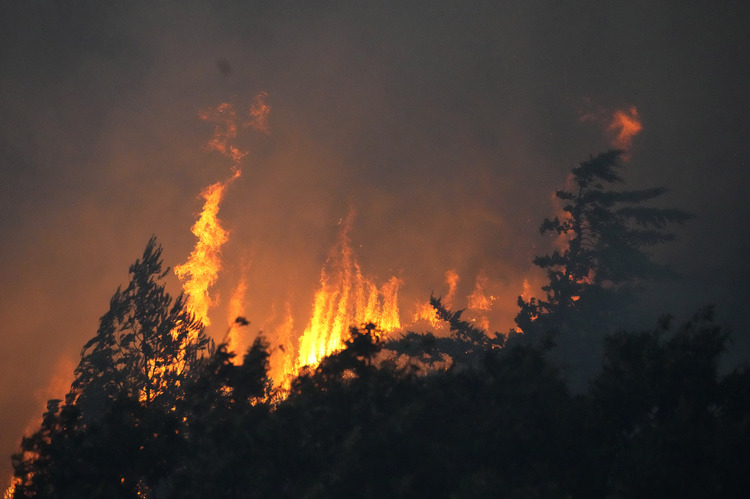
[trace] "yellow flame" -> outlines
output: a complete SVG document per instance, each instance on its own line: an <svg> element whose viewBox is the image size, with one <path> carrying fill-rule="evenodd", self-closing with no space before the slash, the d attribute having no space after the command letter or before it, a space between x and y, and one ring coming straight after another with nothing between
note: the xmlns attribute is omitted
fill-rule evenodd
<svg viewBox="0 0 750 499"><path fill-rule="evenodd" d="M412 319L414 323L421 321L426 321L433 327L437 327L440 321L437 315L436 311L429 302L418 302L415 304L416 310Z"/></svg>
<svg viewBox="0 0 750 499"><path fill-rule="evenodd" d="M188 298L191 309L196 316L206 326L210 325L208 310L214 303L209 294L209 289L217 279L219 270L221 266L220 253L221 248L228 238L228 232L221 227L218 217L219 206L226 189L234 180L240 176L240 170L235 169L231 177L224 181L212 184L200 194L206 202L198 219L190 230L198 239L195 247L185 264L176 266L174 270L176 275L183 283L183 289Z"/></svg>
<svg viewBox="0 0 750 499"><path fill-rule="evenodd" d="M320 287L315 293L312 316L299 341L297 368L317 365L323 357L341 349L349 334L349 327L370 322L377 324L382 331L387 332L400 328L398 304L398 290L402 282L394 276L380 289L364 276L352 253L348 236L351 225L351 213L342 229L337 246L328 259L321 272Z"/></svg>
<svg viewBox="0 0 750 499"><path fill-rule="evenodd" d="M14 495L16 486L21 484L23 482L19 477L13 476L10 480L9 486L5 491L3 495L3 499L12 499Z"/></svg>
<svg viewBox="0 0 750 499"><path fill-rule="evenodd" d="M381 301L381 307L376 320L370 321L366 320L362 322L375 322L381 330L389 332L399 329L401 326L399 318L398 297L398 290L404 282L393 275L387 283L382 286L380 291Z"/></svg>

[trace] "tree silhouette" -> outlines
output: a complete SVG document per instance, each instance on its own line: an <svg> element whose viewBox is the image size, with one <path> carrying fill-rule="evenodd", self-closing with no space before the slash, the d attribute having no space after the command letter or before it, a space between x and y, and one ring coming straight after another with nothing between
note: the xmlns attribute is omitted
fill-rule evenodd
<svg viewBox="0 0 750 499"><path fill-rule="evenodd" d="M746 371L736 370L722 380L718 370L720 354L726 349L729 338L728 330L713 321L713 309L707 308L700 311L690 320L674 328L669 317L662 319L655 329L638 332L616 334L606 339L604 368L592 383L591 398L600 426L602 461L609 463L608 478L612 494L617 497L740 497L746 494L749 481L745 467L748 463L747 397L749 385ZM737 402L744 406L741 413L734 410Z"/></svg>
<svg viewBox="0 0 750 499"><path fill-rule="evenodd" d="M489 336L432 296L431 304L451 328L449 336L410 333L388 342L374 323L352 328L343 348L298 375L285 398L275 393L268 377L269 344L259 335L238 366L223 343L214 349L180 297L173 302L164 289L161 250L152 237L141 258L130 268L131 282L117 291L95 337L84 346L73 386L65 401L50 400L39 430L22 440L20 451L12 457L16 483L13 498L148 497L280 497L744 497L750 487L750 367L744 366L721 377L718 362L730 339L726 328L715 324L709 308L675 329L667 318L652 330L618 333L605 338L602 369L586 391L574 394L547 347L515 337ZM657 220L656 228L626 228L633 212L601 200L609 195L590 178L614 180L610 173L582 166L576 173L582 183L575 197L589 199L565 208L581 220L577 230L569 219L545 221L561 235L570 227L569 248L538 259L559 280L549 283L547 300L526 303L542 315L530 324L548 326L560 307L570 314L568 328L585 324L597 293L626 285L649 274L618 274L609 257L615 243L625 244L624 253L642 251L646 240L668 240L662 225L686 218L679 212L640 214L638 220ZM620 240L619 230L634 230L632 239ZM645 194L624 199L651 199Z"/></svg>
<svg viewBox="0 0 750 499"><path fill-rule="evenodd" d="M638 190L611 190L612 185L624 182L618 171L622 166L622 150L611 150L591 158L572 170L573 190L556 190L556 197L567 204L562 207L563 215L544 220L540 227L540 233L555 233L561 248L535 258L532 263L546 271L549 282L541 289L546 293L543 299L518 300L520 311L516 318L517 325L525 332L542 329L546 332L557 331L573 325L577 312L585 309L588 319L597 318L600 325L610 311L609 299L617 293L621 307L623 298L638 282L669 274L668 268L653 261L646 249L656 245L674 239L674 235L664 230L669 224L682 223L694 216L682 210L647 207L640 204L663 195L667 190L661 187Z"/></svg>
<svg viewBox="0 0 750 499"><path fill-rule="evenodd" d="M70 459L70 449L77 447L79 428L79 412L74 405L61 405L62 400L54 399L47 402L47 410L43 415L41 426L35 433L22 439L20 452L13 455L11 459L14 471L14 475L17 480L13 497L54 497L71 497L74 485L69 466L75 467L75 460Z"/></svg>
<svg viewBox="0 0 750 499"><path fill-rule="evenodd" d="M14 497L132 497L145 494L164 483L171 456L178 454L184 439L180 434L177 406L184 397L184 389L203 366L203 354L211 349L210 341L204 333L202 325L187 309L183 294L173 301L162 282L168 270L164 270L161 258L162 249L153 236L148 242L142 256L129 269L131 280L125 289L118 288L111 300L109 311L101 318L97 334L84 345L72 385L63 405L60 400L50 400L40 429L22 441L21 452L13 456L14 473L20 481L15 488Z"/></svg>
<svg viewBox="0 0 750 499"><path fill-rule="evenodd" d="M181 294L174 300L166 291L162 281L169 269L163 270L162 249L153 236L148 242L141 259L137 259L129 270L132 279L125 289L118 289L110 301L109 311L101 318L97 334L83 346L82 358L75 372L76 377L71 390L83 412L100 412L106 402L121 398L137 400L148 406L156 402L165 406L172 406L179 395L189 373L197 364L202 353L208 350L210 341L203 331L202 325L188 310L185 296Z"/></svg>
<svg viewBox="0 0 750 499"><path fill-rule="evenodd" d="M400 356L405 356L411 359L410 366L415 369L429 372L441 367L448 367L452 369L463 369L476 364L491 350L502 348L506 341L506 336L496 332L491 336L471 322L461 318L464 310L452 311L443 304L440 297L430 296L430 304L434 309L438 318L448 324L450 335L438 337L431 333L417 333L409 331L398 338L388 340L383 347Z"/></svg>

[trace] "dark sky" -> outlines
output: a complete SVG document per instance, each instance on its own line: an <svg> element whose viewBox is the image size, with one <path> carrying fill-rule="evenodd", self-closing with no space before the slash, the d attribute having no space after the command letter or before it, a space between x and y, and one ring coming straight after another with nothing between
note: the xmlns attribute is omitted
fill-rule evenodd
<svg viewBox="0 0 750 499"><path fill-rule="evenodd" d="M363 271L380 284L394 274L402 279L401 318L408 319L417 300L445 292L444 273L454 268L461 277L456 305L471 292L477 275L483 273L496 300L492 327L505 332L510 327L524 279L539 282L530 262L548 243L537 231L539 221L555 212L551 197L576 163L611 146L604 122L580 121L581 114L636 106L644 129L633 141L624 175L632 189L662 185L671 189L659 203L692 211L698 217L678 231L678 240L656 252L659 260L670 263L684 276L679 281L653 286L645 297L645 324L668 311L684 317L706 303L717 303L720 320L731 323L737 337L730 357L746 359L750 268L749 135L750 131L749 20L744 2L556 1L504 2L298 2L198 1L122 2L3 2L0 6L0 312L0 455L9 455L48 399L63 394L84 343L92 336L114 290L127 279L127 269L154 233L164 246L167 265L183 264L195 241L189 229L201 207L200 190L229 176L232 162L204 148L213 128L198 113L226 101L245 111L257 93L266 91L271 109L268 135L242 128L236 142L249 153L241 164L243 174L228 190L219 216L231 233L224 252L224 267L215 289L220 301L215 320L241 276L247 279L246 312L256 332L289 300L298 330L305 326L322 265L350 208L356 212L350 237ZM170 278L171 293L179 292L178 281Z"/></svg>

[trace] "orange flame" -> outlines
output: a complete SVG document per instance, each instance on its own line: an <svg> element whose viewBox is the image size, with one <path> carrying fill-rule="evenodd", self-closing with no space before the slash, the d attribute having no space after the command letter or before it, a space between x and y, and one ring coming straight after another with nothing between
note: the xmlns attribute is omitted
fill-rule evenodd
<svg viewBox="0 0 750 499"><path fill-rule="evenodd" d="M398 291L401 281L394 276L380 289L363 275L359 266L353 256L348 235L351 225L352 213L342 228L337 247L328 259L321 272L320 287L315 294L312 316L299 341L297 368L318 364L322 358L341 349L344 340L348 338L350 326L370 322L376 323L385 333L400 328L398 305Z"/></svg>
<svg viewBox="0 0 750 499"><path fill-rule="evenodd" d="M42 422L42 413L46 412L47 404L49 400L56 399L65 399L65 394L70 391L71 384L74 378L74 372L76 364L70 357L63 355L56 360L52 376L46 386L33 391L35 400L43 409L37 412L39 415L34 417L29 420L26 427L23 432L23 435L29 435L38 430ZM3 493L3 499L11 499L14 495L16 486L21 485L22 479L13 475L10 479L7 487Z"/></svg>
<svg viewBox="0 0 750 499"><path fill-rule="evenodd" d="M209 289L217 279L219 270L221 266L220 253L221 248L228 238L228 232L220 226L218 216L219 206L227 187L240 175L240 170L235 169L231 177L224 181L213 184L204 190L201 195L205 201L201 214L190 230L198 239L195 247L185 264L176 266L174 270L176 275L183 283L183 289L188 297L189 303L194 314L206 326L210 325L208 310L214 303L209 294Z"/></svg>
<svg viewBox="0 0 750 499"><path fill-rule="evenodd" d="M490 327L489 319L485 313L490 311L494 302L496 301L497 297L486 294L485 289L489 280L484 271L480 271L475 280L475 286L471 295L467 296L468 309L475 312L479 312L478 317L474 320L479 328L487 331Z"/></svg>
<svg viewBox="0 0 750 499"><path fill-rule="evenodd" d="M376 322L380 330L388 332L399 329L401 326L399 318L398 297L398 291L403 281L393 275L387 283L382 286L380 290L381 302L379 311L372 309L368 311L369 317L376 317L377 312L377 319L371 321L366 318L363 322Z"/></svg>
<svg viewBox="0 0 750 499"><path fill-rule="evenodd" d="M618 149L629 150L632 144L632 140L643 128L636 106L630 105L622 109L611 110L601 106L594 106L590 98L586 98L582 104L582 108L579 112L579 119L583 122L594 122L603 125L608 136L611 146Z"/></svg>
<svg viewBox="0 0 750 499"><path fill-rule="evenodd" d="M437 315L437 311L432 306L429 301L420 303L419 301L416 305L416 310L412 320L415 323L419 321L427 321L433 327L438 327L440 320ZM455 269L450 269L445 272L445 281L448 286L448 292L442 300L442 302L446 307L450 308L455 297L456 291L460 278Z"/></svg>
<svg viewBox="0 0 750 499"><path fill-rule="evenodd" d="M472 310L487 311L491 309L493 303L497 298L493 296L487 296L484 291L484 289L488 281L487 277L482 270L477 276L472 294L467 297L468 303L468 308Z"/></svg>
<svg viewBox="0 0 750 499"><path fill-rule="evenodd" d="M21 484L22 480L14 475L10 480L8 487L5 491L3 495L3 499L11 499L14 497L15 491L16 486Z"/></svg>
<svg viewBox="0 0 750 499"><path fill-rule="evenodd" d="M439 322L439 319L436 311L429 302L417 302L415 305L416 309L412 321L415 323L421 321L427 321L433 328L438 326Z"/></svg>
<svg viewBox="0 0 750 499"><path fill-rule="evenodd" d="M199 113L199 117L204 120L215 124L214 132L207 145L208 149L218 152L232 159L236 166L241 159L247 155L247 151L242 151L233 145L233 141L237 138L237 120L235 108L231 103L222 103L217 108L205 110Z"/></svg>
<svg viewBox="0 0 750 499"><path fill-rule="evenodd" d="M606 130L615 134L611 144L619 149L630 149L632 142L632 138L642 130L642 124L639 118L638 112L636 107L632 105L627 108L622 110L616 110L613 114L610 122Z"/></svg>

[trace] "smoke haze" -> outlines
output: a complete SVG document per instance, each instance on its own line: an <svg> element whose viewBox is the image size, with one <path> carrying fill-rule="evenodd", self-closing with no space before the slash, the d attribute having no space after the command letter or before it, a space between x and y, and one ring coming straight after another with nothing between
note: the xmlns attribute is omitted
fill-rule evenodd
<svg viewBox="0 0 750 499"><path fill-rule="evenodd" d="M298 335L306 327L322 267L350 210L355 212L349 237L361 271L380 286L394 276L404 281L398 293L402 323L406 324L431 293L447 295L446 271L459 275L452 307L464 308L479 276L486 295L495 297L487 314L491 328L504 332L514 325L515 301L527 279L536 295L542 278L530 261L553 243L537 231L542 219L555 213L551 196L577 162L613 146L609 122L581 119L586 113L621 110L622 131L637 117L643 129L632 137L624 176L632 189L663 185L671 189L659 203L692 211L699 217L677 231L678 239L655 253L682 273L682 280L653 286L644 296L644 321L650 325L660 313L688 314L706 303L717 303L719 318L735 326L734 359L746 359L750 267L748 118L750 78L745 60L750 47L747 15L739 2L578 2L414 2L126 2L4 2L0 8L0 297L0 422L0 457L16 451L21 434L35 425L48 398L63 396L83 344L92 337L115 289L127 281L127 270L154 233L163 246L166 265L185 263L196 241L190 230L201 208L203 188L230 177L233 161L208 147L215 125L200 118L201 111L231 102L243 124L233 141L247 155L238 161L243 173L227 189L218 215L230 236L222 251L223 265L214 288L211 336L220 341L227 331L226 312L238 283L245 282L245 335L272 330L284 321L288 306ZM261 91L270 111L264 122L251 112ZM178 294L181 283L170 275L169 292ZM5 460L1 479L11 470Z"/></svg>

